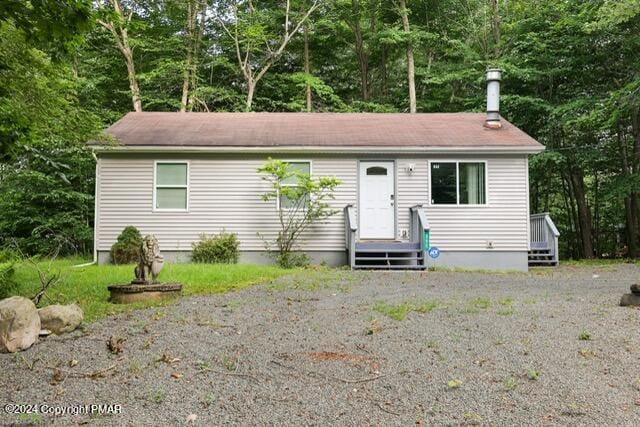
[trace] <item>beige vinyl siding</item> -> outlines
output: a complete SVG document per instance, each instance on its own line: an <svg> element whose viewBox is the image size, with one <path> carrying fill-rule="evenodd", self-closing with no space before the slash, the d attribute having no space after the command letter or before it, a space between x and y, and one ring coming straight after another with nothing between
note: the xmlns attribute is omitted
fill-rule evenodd
<svg viewBox="0 0 640 427"><path fill-rule="evenodd" d="M274 240L279 226L275 201L264 202L260 197L269 189L256 170L265 163L266 158L214 157L189 158L189 212L171 212L153 211L153 175L155 158L132 158L128 156L102 157L99 164L100 182L99 195L98 250L108 250L124 227L130 224L138 227L143 234L153 233L157 236L164 250L190 250L192 242L198 240L200 233L214 234L224 230L238 234L243 251L264 250L265 246L258 232L267 240ZM296 160L311 160L313 176L334 175L343 181L330 204L340 212L321 223L316 224L306 232L301 249L322 251L327 250L343 250L344 232L342 207L356 199L356 160L306 158L298 156ZM162 160L186 160L161 157Z"/></svg>
<svg viewBox="0 0 640 427"><path fill-rule="evenodd" d="M487 206L458 206L430 205L429 167L428 162L422 159L398 160L398 228L400 233L403 228L409 229L409 207L416 204L423 204L431 227L431 244L438 247L443 251L460 251L487 250L487 242L493 242L493 251L526 251L528 247L528 194L527 181L528 171L526 156L510 157L470 157L460 158L452 157L431 157L432 161L462 160L467 161L487 161ZM416 165L413 174L409 176L404 170L409 163Z"/></svg>
<svg viewBox="0 0 640 427"><path fill-rule="evenodd" d="M263 202L260 196L269 189L255 170L266 162L266 157L239 155L196 155L174 156L124 155L102 155L98 164L99 181L97 195L97 250L107 252L125 226L134 224L143 234L154 233L159 239L162 249L168 251L188 251L201 233L213 234L224 230L238 234L242 251L261 251L266 247L257 232L269 240L273 240L279 227L275 201ZM424 205L431 227L431 243L444 251L486 250L487 242L492 241L495 251L526 251L528 247L528 216L527 163L525 155L512 156L475 157L467 156L463 160L487 161L487 206L478 207L460 206L429 206L429 160L462 160L458 157L431 156L407 158L400 156L396 159L397 236L401 240L403 230L409 231L409 208L417 204ZM344 251L344 222L342 209L348 204L358 205L358 160L375 160L375 158L353 155L348 157L311 154L276 157L292 160L311 160L313 176L337 176L342 181L331 203L337 214L307 231L300 248L315 251ZM189 160L189 212L153 212L154 160ZM406 171L409 164L414 164L413 174Z"/></svg>

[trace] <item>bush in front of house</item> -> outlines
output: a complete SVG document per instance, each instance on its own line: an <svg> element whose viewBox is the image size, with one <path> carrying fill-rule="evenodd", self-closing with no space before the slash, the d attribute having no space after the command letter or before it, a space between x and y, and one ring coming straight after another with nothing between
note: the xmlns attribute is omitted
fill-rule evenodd
<svg viewBox="0 0 640 427"><path fill-rule="evenodd" d="M288 252L283 254L279 254L276 259L277 264L282 267L287 269L291 268L306 267L310 265L311 261L310 257L306 253L302 252Z"/></svg>
<svg viewBox="0 0 640 427"><path fill-rule="evenodd" d="M292 167L291 163L281 160L269 158L268 162L257 170L271 189L261 196L264 202L276 202L278 219L280 226L275 242L264 241L268 252L273 255L271 247L273 242L277 246L276 261L281 267L288 268L307 266L310 262L309 257L303 253L293 251L306 230L315 223L326 219L339 212L331 207L330 201L334 199L335 189L342 183L338 178L331 176L322 176L314 179L310 173L301 172Z"/></svg>
<svg viewBox="0 0 640 427"><path fill-rule="evenodd" d="M13 293L17 286L13 279L14 269L14 264L11 262L2 262L0 265L0 300L6 298L11 297Z"/></svg>
<svg viewBox="0 0 640 427"><path fill-rule="evenodd" d="M142 241L142 237L140 232L135 226L126 226L117 239L116 243L111 248L110 255L111 253L111 259L114 264L129 264L138 262L139 252Z"/></svg>
<svg viewBox="0 0 640 427"><path fill-rule="evenodd" d="M209 236L202 234L199 241L192 244L192 261L199 263L224 263L228 264L237 263L239 258L239 241L236 233L227 233L224 231L214 236Z"/></svg>

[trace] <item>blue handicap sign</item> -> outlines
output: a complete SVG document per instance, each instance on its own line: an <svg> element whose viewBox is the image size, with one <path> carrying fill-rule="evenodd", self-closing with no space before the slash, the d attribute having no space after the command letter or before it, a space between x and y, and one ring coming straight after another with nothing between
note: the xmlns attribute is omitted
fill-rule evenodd
<svg viewBox="0 0 640 427"><path fill-rule="evenodd" d="M429 256L434 259L438 258L440 254L440 252L439 248L435 247L431 247L428 252Z"/></svg>

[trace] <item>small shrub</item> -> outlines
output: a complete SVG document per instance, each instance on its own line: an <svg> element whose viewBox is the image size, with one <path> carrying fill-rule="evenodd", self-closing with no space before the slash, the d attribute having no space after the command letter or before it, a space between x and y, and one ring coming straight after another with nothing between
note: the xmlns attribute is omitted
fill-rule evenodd
<svg viewBox="0 0 640 427"><path fill-rule="evenodd" d="M279 255L276 260L277 264L282 267L288 269L290 268L305 267L309 266L311 261L310 257L304 252L287 252Z"/></svg>
<svg viewBox="0 0 640 427"><path fill-rule="evenodd" d="M233 233L227 233L223 231L215 236L209 236L202 234L199 241L192 244L193 249L192 254L192 261L199 263L221 263L228 264L237 263L239 258L239 241L237 235Z"/></svg>
<svg viewBox="0 0 640 427"><path fill-rule="evenodd" d="M528 373L526 374L528 379L534 381L539 379L540 375L540 371L533 369L530 370L526 372Z"/></svg>
<svg viewBox="0 0 640 427"><path fill-rule="evenodd" d="M491 300L488 298L484 297L481 297L477 298L472 301L472 305L476 308L482 309L486 309L490 307L491 305Z"/></svg>
<svg viewBox="0 0 640 427"><path fill-rule="evenodd" d="M596 353L591 350L582 348L583 349L579 349L578 352L581 356L588 359L589 358L595 357Z"/></svg>
<svg viewBox="0 0 640 427"><path fill-rule="evenodd" d="M138 261L140 246L142 242L142 237L140 232L135 226L126 226L117 239L116 243L112 245L110 253L112 262L115 264L130 264L135 263Z"/></svg>
<svg viewBox="0 0 640 427"><path fill-rule="evenodd" d="M588 331L584 330L580 333L579 338L579 340L586 341L590 341L592 337L591 338L591 334Z"/></svg>
<svg viewBox="0 0 640 427"><path fill-rule="evenodd" d="M16 291L17 285L13 279L14 269L13 263L9 262L0 263L0 299L8 298Z"/></svg>
<svg viewBox="0 0 640 427"><path fill-rule="evenodd" d="M416 312L425 314L430 312L437 307L437 303L434 301L419 301L415 302L405 302L395 305L390 304L383 302L379 302L374 305L373 309L395 320L400 321L404 320L410 312Z"/></svg>
<svg viewBox="0 0 640 427"><path fill-rule="evenodd" d="M447 384L450 389L456 389L460 388L463 384L463 381L459 379L453 379L449 381L448 382Z"/></svg>
<svg viewBox="0 0 640 427"><path fill-rule="evenodd" d="M506 391L512 391L516 389L518 385L517 379L513 377L508 377L503 383L503 389Z"/></svg>
<svg viewBox="0 0 640 427"><path fill-rule="evenodd" d="M513 299L511 298L506 298L499 300L499 304L503 306L512 306L513 302Z"/></svg>

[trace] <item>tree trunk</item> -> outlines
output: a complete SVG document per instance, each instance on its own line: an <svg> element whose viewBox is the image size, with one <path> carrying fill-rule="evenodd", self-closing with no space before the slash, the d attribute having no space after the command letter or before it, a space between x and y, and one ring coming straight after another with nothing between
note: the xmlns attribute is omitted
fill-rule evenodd
<svg viewBox="0 0 640 427"><path fill-rule="evenodd" d="M360 21L360 7L359 0L352 0L352 6L354 14L353 30L355 37L355 45L356 53L359 65L360 73L362 96L363 101L368 101L370 96L369 87L369 56L366 51L362 29Z"/></svg>
<svg viewBox="0 0 640 427"><path fill-rule="evenodd" d="M136 73L135 69L135 65L133 57L133 53L130 48L126 52L122 52L125 57L127 66L130 89L132 100L133 108L135 112L142 112L142 107L141 96Z"/></svg>
<svg viewBox="0 0 640 427"><path fill-rule="evenodd" d="M196 0L187 0L187 7L186 44L186 58L183 76L183 81L180 111L185 112L192 104L191 95L195 89L196 79L197 65L196 65L198 49L206 17L206 1ZM198 26L198 18L199 14L201 18L201 22Z"/></svg>
<svg viewBox="0 0 640 427"><path fill-rule="evenodd" d="M496 60L500 57L501 53L500 49L501 37L501 22L499 0L492 0L492 22L491 22L493 37L493 52L494 60Z"/></svg>
<svg viewBox="0 0 640 427"><path fill-rule="evenodd" d="M381 95L384 99L387 95L388 91L388 76L387 65L388 49L387 45L383 45L381 55Z"/></svg>
<svg viewBox="0 0 640 427"><path fill-rule="evenodd" d="M638 231L640 227L638 224L638 202L637 193L632 191L625 197L624 201L625 211L626 235L628 255L631 259L639 256L640 249L638 243ZM622 134L622 129L618 130L618 142L620 146L620 150L622 162L622 169L623 175L630 180L634 172L634 160L629 155L626 140ZM632 119L632 129L635 131L636 120Z"/></svg>
<svg viewBox="0 0 640 427"><path fill-rule="evenodd" d="M251 112L256 82L252 79L251 79L247 81L247 98L245 108L245 112Z"/></svg>
<svg viewBox="0 0 640 427"><path fill-rule="evenodd" d="M406 51L407 59L407 68L409 92L410 113L416 113L417 109L416 104L415 75L414 54L411 40L407 40L407 45ZM402 20L404 32L410 35L410 28L409 24L408 11L406 7L406 0L399 0L400 8L400 12Z"/></svg>
<svg viewBox="0 0 640 427"><path fill-rule="evenodd" d="M593 204L594 206L593 225L594 247L594 253L596 258L601 257L602 253L601 247L600 228L600 198L599 177L598 170L593 170L594 186L594 200Z"/></svg>
<svg viewBox="0 0 640 427"><path fill-rule="evenodd" d="M624 198L626 226L627 246L628 253L626 254L631 258L638 258L638 253L637 239L636 237L638 232L636 222L634 217L633 206L631 195Z"/></svg>
<svg viewBox="0 0 640 427"><path fill-rule="evenodd" d="M634 137L633 152L632 169L633 167L632 173L636 175L640 173L640 111L635 110L632 116L632 126ZM636 230L636 240L640 247L640 193L637 191L631 191L631 200L632 214L635 218ZM640 253L636 255L636 257L640 256Z"/></svg>
<svg viewBox="0 0 640 427"><path fill-rule="evenodd" d="M183 82L180 112L185 112L188 103L189 93L189 89L191 78L191 69L193 49L193 40L195 25L196 14L195 12L196 8L194 4L194 0L187 0L187 17L186 40L186 59L183 74Z"/></svg>
<svg viewBox="0 0 640 427"><path fill-rule="evenodd" d="M309 28L308 24L304 24L304 71L307 76L311 75L310 74L310 64L309 43L308 32ZM311 86L308 82L305 89L306 91L306 111L311 113L312 109L312 93Z"/></svg>
<svg viewBox="0 0 640 427"><path fill-rule="evenodd" d="M569 171L569 175L574 195L576 201L578 218L583 256L588 259L594 258L592 239L592 234L591 213L586 198L586 192L584 184L584 177L582 171L574 168L575 169Z"/></svg>
<svg viewBox="0 0 640 427"><path fill-rule="evenodd" d="M578 240L578 228L576 222L576 218L574 205L572 197L568 180L565 176L565 174L561 172L560 174L564 196L565 210L570 231L571 231L576 242L577 245L571 244L568 249L573 259L578 259L580 254L576 251Z"/></svg>
<svg viewBox="0 0 640 427"><path fill-rule="evenodd" d="M141 112L142 108L141 95L136 73L133 52L129 42L127 26L130 22L132 15L131 11L128 17L124 16L119 0L110 0L114 11L118 18L118 23L111 21L104 21L98 20L97 22L109 31L112 35L118 49L124 57L127 69L130 91L133 107L134 112Z"/></svg>

